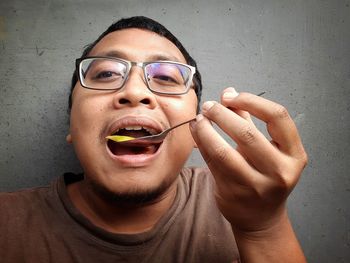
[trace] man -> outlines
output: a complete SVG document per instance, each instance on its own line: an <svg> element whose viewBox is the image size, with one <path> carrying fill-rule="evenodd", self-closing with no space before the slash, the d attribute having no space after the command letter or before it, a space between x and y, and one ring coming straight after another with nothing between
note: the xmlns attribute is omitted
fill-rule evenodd
<svg viewBox="0 0 350 263"><path fill-rule="evenodd" d="M82 58L77 60L77 68L72 80L70 132L66 140L73 145L84 171L83 175L66 174L50 186L0 195L0 255L3 262L239 262L306 262L289 221L286 210L286 200L308 160L294 124L284 107L252 94L239 94L232 88L225 89L219 102L204 102L201 114L197 114L201 91L201 79L195 62L175 37L165 28L153 20L143 17L134 17L116 22L83 52ZM144 142L124 145L105 138L111 135L138 137L158 133L177 124L196 117L195 121L175 129L160 143ZM182 168L195 145L199 149L210 170ZM258 131L250 118L251 114L264 121L272 138L271 142ZM213 128L210 122L215 122L239 145L234 150Z"/></svg>

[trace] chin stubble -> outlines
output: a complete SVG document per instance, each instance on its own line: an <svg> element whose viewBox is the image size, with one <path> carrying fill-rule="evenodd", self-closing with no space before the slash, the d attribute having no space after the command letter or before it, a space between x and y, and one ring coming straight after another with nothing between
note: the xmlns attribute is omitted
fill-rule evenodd
<svg viewBox="0 0 350 263"><path fill-rule="evenodd" d="M124 192L118 192L118 190L113 191L104 186L97 182L93 181L89 181L88 185L91 190L97 195L105 201L112 204L120 206L140 206L148 204L154 202L158 199L161 199L164 194L168 191L173 182L169 180L164 180L158 187L151 189L143 189L133 188L128 191Z"/></svg>

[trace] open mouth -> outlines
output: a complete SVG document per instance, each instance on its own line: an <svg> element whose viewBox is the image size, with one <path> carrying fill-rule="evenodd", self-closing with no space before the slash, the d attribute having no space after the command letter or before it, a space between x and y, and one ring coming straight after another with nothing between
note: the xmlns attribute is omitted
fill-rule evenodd
<svg viewBox="0 0 350 263"><path fill-rule="evenodd" d="M130 142L126 145L115 142L111 140L107 140L107 145L109 149L113 154L117 156L126 155L146 155L144 154L150 155L155 154L160 147L161 143L154 143L145 141L139 142ZM156 134L157 132L156 130L140 126L132 126L119 129L110 135L114 135L127 136L137 138L150 135Z"/></svg>

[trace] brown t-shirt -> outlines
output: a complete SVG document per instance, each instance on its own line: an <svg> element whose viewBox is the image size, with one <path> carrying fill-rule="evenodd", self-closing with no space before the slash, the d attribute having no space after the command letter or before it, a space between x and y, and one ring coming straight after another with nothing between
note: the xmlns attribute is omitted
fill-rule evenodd
<svg viewBox="0 0 350 263"><path fill-rule="evenodd" d="M82 175L66 174L53 182L50 186L23 190L10 193L0 193L0 262L60 262L95 262L213 262L217 263L226 262L235 262L238 258L238 252L230 225L222 216L216 206L212 191L213 181L207 169L193 168L184 168L179 177L177 195L171 208L159 221L152 230L138 234L113 234L95 226L74 207L67 194L66 185L70 182L82 179Z"/></svg>

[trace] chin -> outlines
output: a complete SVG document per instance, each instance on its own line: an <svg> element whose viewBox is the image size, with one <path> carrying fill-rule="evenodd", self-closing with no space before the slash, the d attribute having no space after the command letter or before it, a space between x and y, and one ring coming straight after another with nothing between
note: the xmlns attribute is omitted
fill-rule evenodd
<svg viewBox="0 0 350 263"><path fill-rule="evenodd" d="M106 202L111 203L117 205L141 205L155 202L158 200L163 198L175 182L177 177L172 180L166 179L156 185L148 186L144 182L140 182L139 185L134 183L132 186L127 187L127 189L121 189L122 187L116 186L112 188L111 185L107 186L101 183L94 180L89 180L88 183L89 189Z"/></svg>

